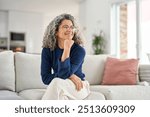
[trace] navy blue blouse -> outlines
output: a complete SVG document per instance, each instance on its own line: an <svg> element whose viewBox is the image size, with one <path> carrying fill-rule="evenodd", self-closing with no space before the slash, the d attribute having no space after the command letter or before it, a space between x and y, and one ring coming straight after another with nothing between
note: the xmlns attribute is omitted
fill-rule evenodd
<svg viewBox="0 0 150 117"><path fill-rule="evenodd" d="M44 48L42 49L41 64L41 74L43 83L47 85L56 77L63 78L61 79L66 79L70 77L73 73L74 74L81 78L81 80L86 80L84 79L85 75L82 71L82 64L84 60L85 55L85 51L84 48L79 45L74 43L72 47L71 48L70 55L65 61L61 62L61 57L63 53L63 49L61 49L58 47L53 50L55 51L51 51L50 48Z"/></svg>

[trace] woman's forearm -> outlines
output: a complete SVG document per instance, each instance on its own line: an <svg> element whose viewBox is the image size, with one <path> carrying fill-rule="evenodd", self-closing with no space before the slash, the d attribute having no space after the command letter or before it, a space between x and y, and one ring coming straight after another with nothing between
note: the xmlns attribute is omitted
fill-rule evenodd
<svg viewBox="0 0 150 117"><path fill-rule="evenodd" d="M61 59L62 62L66 60L64 59L67 59L70 55L70 51L72 46L74 42L73 40L65 40L64 43L64 49Z"/></svg>
<svg viewBox="0 0 150 117"><path fill-rule="evenodd" d="M70 49L64 49L61 59L62 62L66 60L64 59L67 59L70 55Z"/></svg>

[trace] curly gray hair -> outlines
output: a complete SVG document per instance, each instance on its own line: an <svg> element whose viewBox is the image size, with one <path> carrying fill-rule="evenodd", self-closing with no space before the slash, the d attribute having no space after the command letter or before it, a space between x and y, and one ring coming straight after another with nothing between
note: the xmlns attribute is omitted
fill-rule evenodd
<svg viewBox="0 0 150 117"><path fill-rule="evenodd" d="M43 44L42 47L49 48L52 50L53 50L55 49L57 45L56 32L57 32L60 25L62 21L66 19L72 21L73 25L75 28L76 29L74 35L73 39L75 43L79 44L83 44L83 41L81 35L79 31L79 27L77 25L75 21L75 19L72 15L68 14L62 14L60 15L55 17L50 23L47 27L45 32L43 40Z"/></svg>

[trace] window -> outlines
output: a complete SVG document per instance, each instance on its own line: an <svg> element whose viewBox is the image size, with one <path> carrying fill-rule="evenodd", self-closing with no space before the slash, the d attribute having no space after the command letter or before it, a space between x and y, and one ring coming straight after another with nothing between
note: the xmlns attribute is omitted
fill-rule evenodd
<svg viewBox="0 0 150 117"><path fill-rule="evenodd" d="M115 36L114 34L112 38L113 43L116 43L116 46L111 45L113 46L111 47L115 47L116 52L115 55L120 58L132 58L130 57L136 58L136 5L135 1L129 1L131 2L126 2L114 4L113 7L112 17L115 17L112 20L112 27L111 31L112 35L114 32Z"/></svg>
<svg viewBox="0 0 150 117"><path fill-rule="evenodd" d="M112 6L111 32L111 54L115 55L120 58L140 58L140 63L148 63L150 62L148 58L147 54L150 54L150 48L149 43L147 43L150 38L150 36L148 33L150 29L150 15L148 11L150 11L150 0L127 0L129 1L124 0L124 2L114 3L113 2Z"/></svg>
<svg viewBox="0 0 150 117"><path fill-rule="evenodd" d="M148 43L150 39L150 33L149 35L150 31L150 12L149 14L150 10L150 0L142 0L140 5L141 9L141 21L140 25L141 23L141 29L140 27L141 31L141 48L142 46L141 53L141 62L147 64L145 63L150 63L148 58L147 54L150 54L150 43Z"/></svg>

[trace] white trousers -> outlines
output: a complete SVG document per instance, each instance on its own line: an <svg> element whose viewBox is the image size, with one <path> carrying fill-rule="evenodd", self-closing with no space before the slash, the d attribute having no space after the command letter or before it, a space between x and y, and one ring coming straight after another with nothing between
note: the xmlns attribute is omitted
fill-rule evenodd
<svg viewBox="0 0 150 117"><path fill-rule="evenodd" d="M69 99L74 100L81 100L87 97L90 93L89 85L88 81L82 81L83 83L83 88L79 91L76 90L76 86L75 85L72 81L68 79L64 80L60 78L54 78L48 86L46 91L42 98L42 100L71 100Z"/></svg>

